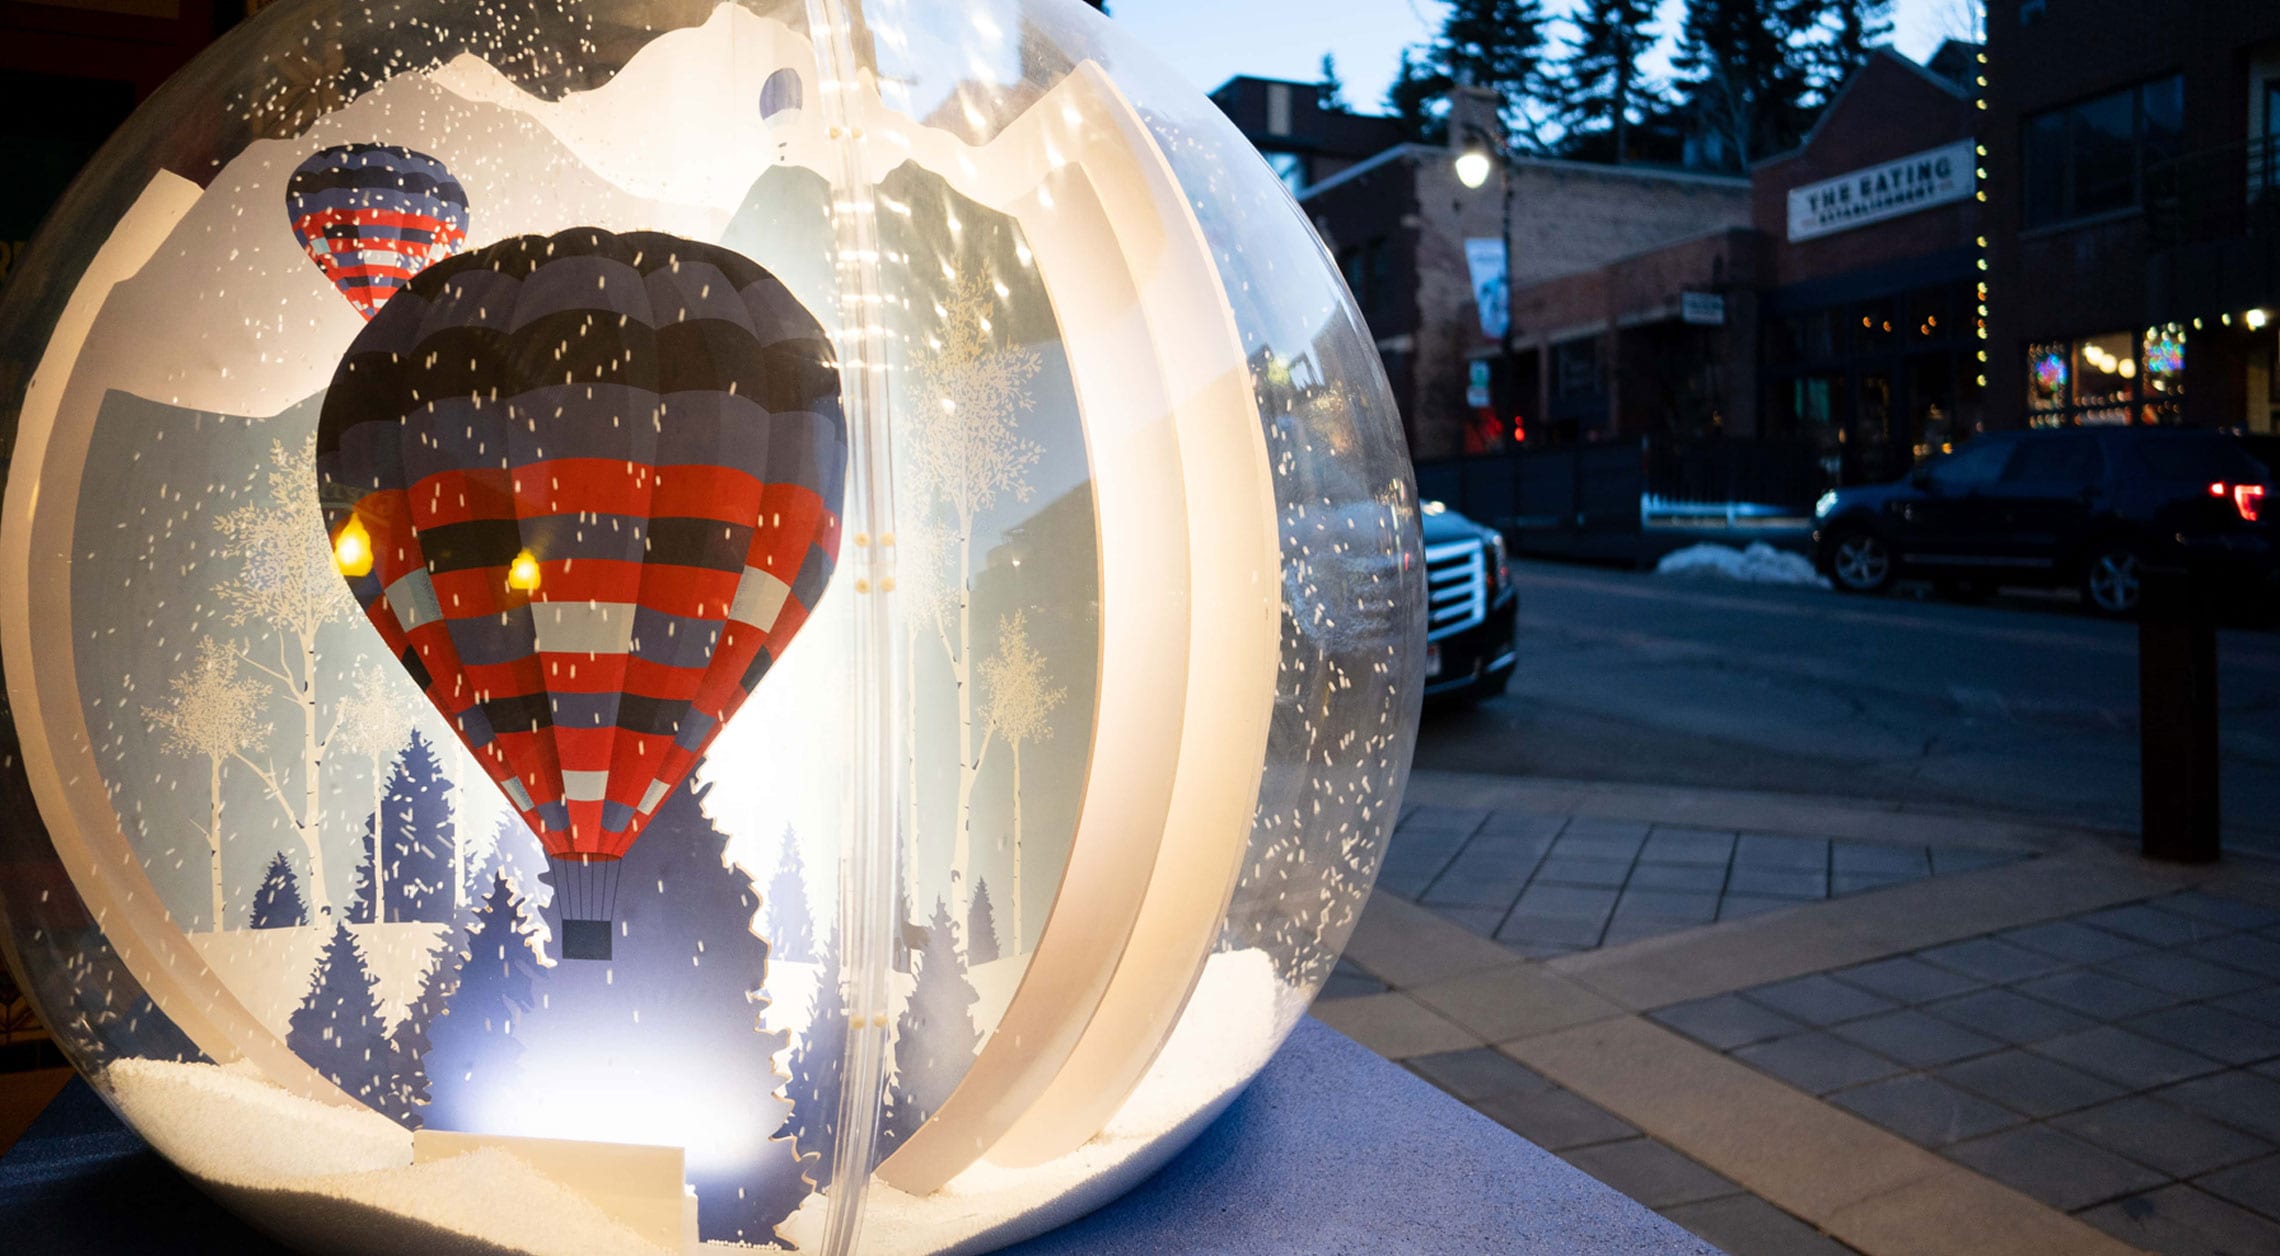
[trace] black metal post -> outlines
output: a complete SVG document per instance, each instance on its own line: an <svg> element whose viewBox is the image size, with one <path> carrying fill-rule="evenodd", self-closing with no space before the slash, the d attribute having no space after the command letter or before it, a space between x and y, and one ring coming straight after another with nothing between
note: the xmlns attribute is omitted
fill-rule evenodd
<svg viewBox="0 0 2280 1256"><path fill-rule="evenodd" d="M2178 559L2144 567L2139 618L2139 678L2141 761L2142 851L2148 859L2185 863L2208 863L2219 859L2221 846L2220 779L2215 617L2210 597Z"/></svg>
<svg viewBox="0 0 2280 1256"><path fill-rule="evenodd" d="M1516 430L1522 413L1522 399L1519 394L1516 345L1516 260L1513 254L1513 227L1515 200L1515 185L1513 163L1510 152L1500 147L1498 155L1503 180L1502 239L1506 264L1505 323L1500 341L1501 363L1506 403L1513 410Z"/></svg>

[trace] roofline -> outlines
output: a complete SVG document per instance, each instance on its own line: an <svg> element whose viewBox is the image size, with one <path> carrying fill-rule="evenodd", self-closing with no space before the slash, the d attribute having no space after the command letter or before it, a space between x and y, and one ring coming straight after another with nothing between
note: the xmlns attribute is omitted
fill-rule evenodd
<svg viewBox="0 0 2280 1256"><path fill-rule="evenodd" d="M1561 159L1517 156L1510 159L1514 165L1537 169L1664 182L1688 183L1734 190L1747 190L1750 186L1749 177L1678 170L1649 166L1618 165ZM1412 141L1392 147L1303 190L1298 198L1302 203L1318 193L1327 191L1407 156L1424 157L1452 152L1446 146Z"/></svg>
<svg viewBox="0 0 2280 1256"><path fill-rule="evenodd" d="M1319 193L1335 188L1405 157L1421 152L1440 151L1440 146L1406 142L1389 148L1302 190L1296 198L1303 203Z"/></svg>
<svg viewBox="0 0 2280 1256"><path fill-rule="evenodd" d="M1855 71L1821 109L1813 125L1799 142L1790 149L1771 155L1751 164L1751 172L1800 156L1814 143L1821 129L1863 77L1868 63L1864 62L1862 68ZM1915 74L1920 79L1962 102L1971 100L1970 94L1960 85L1942 77L1887 45L1880 45L1870 51L1870 61L1881 58L1893 61Z"/></svg>
<svg viewBox="0 0 2280 1256"><path fill-rule="evenodd" d="M1319 89L1325 85L1318 81L1308 81L1292 80L1249 74L1237 74L1230 77L1206 94L1215 97L1222 91L1240 81L1250 81L1271 84L1281 84L1303 89Z"/></svg>

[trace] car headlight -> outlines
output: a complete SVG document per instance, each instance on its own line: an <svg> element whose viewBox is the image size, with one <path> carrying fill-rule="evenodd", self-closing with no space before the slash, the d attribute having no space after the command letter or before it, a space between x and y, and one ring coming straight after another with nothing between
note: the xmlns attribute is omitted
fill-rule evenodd
<svg viewBox="0 0 2280 1256"><path fill-rule="evenodd" d="M1819 519L1825 518L1835 509L1838 498L1836 491L1832 490L1824 493L1817 501L1814 510L1814 518Z"/></svg>

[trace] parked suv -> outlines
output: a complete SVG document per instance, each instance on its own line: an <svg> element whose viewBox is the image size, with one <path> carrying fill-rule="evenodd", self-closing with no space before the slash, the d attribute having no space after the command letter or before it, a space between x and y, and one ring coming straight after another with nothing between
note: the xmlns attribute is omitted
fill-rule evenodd
<svg viewBox="0 0 2280 1256"><path fill-rule="evenodd" d="M1422 525L1428 588L1426 698L1463 703L1494 696L1504 691L1516 664L1515 637L1517 597L1512 585L1505 542L1500 534L1432 501L1424 504Z"/></svg>
<svg viewBox="0 0 2280 1256"><path fill-rule="evenodd" d="M2280 510L2271 472L2230 435L2219 431L2146 428L2074 428L1983 435L1895 483L1832 491L1816 507L1815 543L1818 565L1840 591L1873 592L1902 576L1929 578L1945 591L1968 597L2006 585L2078 586L2091 608L2123 616L2137 610L2143 566L2149 558L2183 557L2197 570L2224 580L2251 582L2260 596L2271 581L2275 564L2268 510Z"/></svg>

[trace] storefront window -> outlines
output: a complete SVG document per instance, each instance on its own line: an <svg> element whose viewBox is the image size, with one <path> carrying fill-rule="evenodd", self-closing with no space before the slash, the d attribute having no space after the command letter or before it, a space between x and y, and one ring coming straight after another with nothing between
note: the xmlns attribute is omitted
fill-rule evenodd
<svg viewBox="0 0 2280 1256"><path fill-rule="evenodd" d="M1598 366L1598 338L1587 337L1554 345L1555 373L1555 390L1563 399L1595 395L1600 389Z"/></svg>
<svg viewBox="0 0 2280 1256"><path fill-rule="evenodd" d="M2030 345L2027 354L2027 400L2033 426L2060 426L2106 424L2164 424L2177 422L2184 384L2185 328L2170 323L2134 333L2120 332Z"/></svg>
<svg viewBox="0 0 2280 1256"><path fill-rule="evenodd" d="M2028 356L2028 408L2031 413L2043 413L2061 410L2069 404L2070 366L2071 350L2065 342L2031 345Z"/></svg>
<svg viewBox="0 0 2280 1256"><path fill-rule="evenodd" d="M2136 359L2137 346L2128 332L2084 338L2076 342L2073 367L2074 403L2080 409L2078 423L2123 424L2130 423L2130 406L2135 397L2139 371Z"/></svg>

